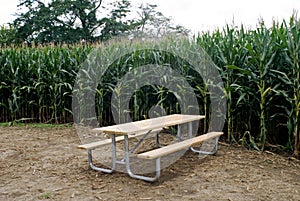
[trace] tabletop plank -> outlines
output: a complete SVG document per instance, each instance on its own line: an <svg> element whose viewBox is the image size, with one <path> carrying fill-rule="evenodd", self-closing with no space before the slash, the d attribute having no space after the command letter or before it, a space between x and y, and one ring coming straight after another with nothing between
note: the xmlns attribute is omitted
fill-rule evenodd
<svg viewBox="0 0 300 201"><path fill-rule="evenodd" d="M174 114L172 115L168 115L160 117L154 118L138 121L127 123L110 126L102 127L92 129L95 131L101 131L107 134L126 135L134 134L134 133L151 130L159 128L162 128L175 125L186 123L193 121L199 120L205 118L205 116L201 115L192 115L178 114Z"/></svg>

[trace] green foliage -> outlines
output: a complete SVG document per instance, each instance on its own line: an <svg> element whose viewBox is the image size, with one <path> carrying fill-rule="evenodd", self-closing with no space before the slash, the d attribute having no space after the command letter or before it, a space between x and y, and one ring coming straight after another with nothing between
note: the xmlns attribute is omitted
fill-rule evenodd
<svg viewBox="0 0 300 201"><path fill-rule="evenodd" d="M58 43L74 43L83 40L92 42L95 39L93 35L95 30L105 23L97 19L96 14L99 9L100 9L102 1L90 0L63 0L65 1L58 0L54 0L47 4L37 0L20 0L19 7L26 8L27 12L19 14L19 17L14 21L13 25L17 28L16 38L18 42L26 42L30 43L34 41L36 43L47 43L51 42Z"/></svg>
<svg viewBox="0 0 300 201"><path fill-rule="evenodd" d="M266 27L262 21L255 30L245 30L242 25L241 28L226 26L223 31L217 30L211 33L204 33L197 38L197 43L204 48L220 68L221 75L224 81L228 108L227 117L227 127L228 141L235 140L241 141L245 144L245 140L250 140L249 144L256 148L265 149L266 143L285 144L289 149L293 147L295 156L299 156L299 94L299 83L300 73L299 66L300 30L299 22L294 14L288 22L284 21L280 24L275 21L270 29Z"/></svg>
<svg viewBox="0 0 300 201"><path fill-rule="evenodd" d="M288 23L284 22L284 25L282 25L281 29L278 33L279 37L286 48L284 50L285 57L287 58L287 62L291 67L289 73L284 78L284 83L291 88L290 96L285 95L288 101L291 105L291 109L287 110L288 122L287 124L289 131L290 136L294 135L294 155L299 156L300 154L300 22L296 20L296 16L293 16ZM284 33L284 28L289 31Z"/></svg>
<svg viewBox="0 0 300 201"><path fill-rule="evenodd" d="M45 193L42 195L41 196L42 199L51 199L51 193L47 192L48 193Z"/></svg>
<svg viewBox="0 0 300 201"><path fill-rule="evenodd" d="M86 42L105 41L113 37L123 35L146 33L156 32L157 35L164 31L165 32L185 33L188 31L182 26L176 25L172 25L171 20L165 17L162 13L155 11L156 5L148 5L135 8L131 5L130 0L119 0L112 3L104 4L102 0L51 0L48 4L38 0L19 0L19 6L23 13L19 13L17 17L12 24L15 29L15 34L14 43L19 44L24 42L29 44L33 43L37 44L54 43L56 44L61 43L74 44L72 43ZM142 13L137 18L131 16L136 16L135 12ZM5 43L10 43L10 40Z"/></svg>
<svg viewBox="0 0 300 201"><path fill-rule="evenodd" d="M8 46L13 43L15 42L15 37L16 31L12 26L8 26L8 27L3 25L3 26L0 27L0 47L4 47Z"/></svg>
<svg viewBox="0 0 300 201"><path fill-rule="evenodd" d="M103 21L105 24L104 28L101 31L100 40L105 41L113 37L121 35L125 33L127 33L131 30L137 25L134 24L136 24L134 20L126 20L126 18L131 11L130 8L131 5L129 1L125 0L120 0L122 1L117 1L113 3L111 3L111 7L113 8L110 12L109 16L108 17L103 19Z"/></svg>
<svg viewBox="0 0 300 201"><path fill-rule="evenodd" d="M72 126L72 124L71 123L61 124L57 124L47 123L49 124L43 123L30 123L32 122L26 123L20 123L20 121L18 122L10 122L0 123L0 127L20 127L37 128L71 128Z"/></svg>
<svg viewBox="0 0 300 201"><path fill-rule="evenodd" d="M47 46L43 47L8 47L0 50L1 85L0 86L0 111L1 115L0 122L15 122L24 118L30 118L37 122L68 122L72 120L71 111L71 99L74 80L80 64L86 59L86 56L93 47L71 46L73 47L63 46Z"/></svg>
<svg viewBox="0 0 300 201"><path fill-rule="evenodd" d="M133 30L135 34L138 34L154 36L158 37L161 36L168 36L171 32L174 36L176 34L183 35L187 36L190 32L191 31L182 26L173 24L171 19L165 16L160 12L156 10L157 6L158 5L150 4L141 4L138 8L140 9L137 11L138 17L139 15L137 22L135 23L136 27L135 30Z"/></svg>
<svg viewBox="0 0 300 201"><path fill-rule="evenodd" d="M98 91L105 89L106 93L107 94L101 93L102 97L97 97L97 100L102 100L104 105L110 105L111 101L110 97L113 92L118 93L118 86L123 88L127 85L132 86L135 80L145 80L149 72L136 72L133 70L138 67L152 64L158 66L166 66L170 67L181 74L189 83L194 88L198 85L203 85L203 80L195 70L192 70L190 64L189 64L181 58L175 56L171 53L152 49L147 49L142 51L138 50L133 51L133 53L129 55L125 55L112 65L109 68L102 77L100 85L98 87ZM180 92L181 94L188 93L187 89L183 88L183 86L177 86L176 88L178 92L170 90L163 86L150 84L147 84L140 89L133 92L133 94L127 94L131 97L129 101L129 111L127 111L133 120L139 120L149 118L149 112L152 107L159 106L164 109L167 114L171 114L183 112L179 105L180 97L177 93ZM157 67L153 71L152 79L154 79L158 82L165 83L165 85L170 84L174 80L180 80L165 73L162 69ZM102 117L100 117L100 121L108 121L103 124L110 124L109 118L112 114L111 107L106 107L104 111L102 111ZM118 83L127 73L133 71L137 74L134 80L123 80L122 84ZM199 93L199 101L201 102L201 96ZM124 112L121 110L120 114ZM153 76L157 74L157 77ZM201 108L203 110L202 105Z"/></svg>

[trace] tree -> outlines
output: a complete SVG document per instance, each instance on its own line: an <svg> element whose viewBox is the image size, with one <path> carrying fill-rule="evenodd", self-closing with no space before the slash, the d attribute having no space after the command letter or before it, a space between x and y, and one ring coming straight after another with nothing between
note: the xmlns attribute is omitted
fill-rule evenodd
<svg viewBox="0 0 300 201"><path fill-rule="evenodd" d="M97 19L96 14L97 10L101 7L102 1L94 0L54 0L47 5L45 3L38 0L20 0L18 7L23 7L27 8L27 12L19 14L19 16L13 23L17 30L16 37L17 41L22 42L34 42L38 43L57 42L73 43L82 40L93 41L94 37L93 36L94 31L104 23L102 21Z"/></svg>
<svg viewBox="0 0 300 201"><path fill-rule="evenodd" d="M171 18L165 16L160 12L155 9L157 9L157 5L151 4L145 3L147 4L142 4L137 8L139 9L137 13L139 17L136 23L136 33L146 34L151 35L156 37L159 36L164 36L171 33L174 34L188 35L191 31L182 26L173 24Z"/></svg>
<svg viewBox="0 0 300 201"><path fill-rule="evenodd" d="M27 8L27 12L19 14L19 16L13 23L17 30L16 36L18 42L32 42L41 43L56 42L75 43L82 40L92 42L99 39L107 39L117 34L117 33L126 31L130 27L127 22L122 19L126 17L126 13L131 12L128 8L131 4L126 0L124 0L114 3L115 8L110 12L110 16L98 19L97 15L101 9L105 11L102 5L102 0L54 0L47 5L45 3L38 0L20 0L20 4L17 6ZM97 36L97 31L102 28L101 36Z"/></svg>
<svg viewBox="0 0 300 201"><path fill-rule="evenodd" d="M118 1L110 4L113 8L110 13L108 17L109 18L105 18L102 20L106 23L104 27L101 31L100 39L103 41L103 40L107 40L111 38L112 37L120 35L125 33L126 34L137 26L137 23L132 19L126 19L128 15L131 11L131 6L130 2L126 0L121 0L123 1Z"/></svg>
<svg viewBox="0 0 300 201"><path fill-rule="evenodd" d="M139 17L129 18L133 11L129 0L119 0L109 4L106 9L102 4L103 0L53 0L47 4L39 0L19 0L19 6L27 11L19 14L18 18L12 23L16 30L16 42L21 43L25 42L28 43L48 43L52 42L57 43L76 43L81 41L92 42L99 40L105 41L115 36L133 33L133 32L146 33L151 33L155 28L158 36L164 32L169 31L179 31L184 32L185 28L178 26L172 26L170 18L166 17L161 13L154 9L158 6L147 4L146 6L142 5L139 8Z"/></svg>

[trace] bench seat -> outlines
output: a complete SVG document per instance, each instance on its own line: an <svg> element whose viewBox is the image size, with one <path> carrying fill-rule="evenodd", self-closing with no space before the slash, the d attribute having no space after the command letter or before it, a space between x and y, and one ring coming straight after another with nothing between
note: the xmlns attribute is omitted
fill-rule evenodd
<svg viewBox="0 0 300 201"><path fill-rule="evenodd" d="M155 159L160 158L167 155L174 153L181 150L186 149L192 146L193 145L198 144L205 141L209 139L215 138L220 136L224 133L222 132L211 132L206 134L205 134L182 141L172 144L159 148L146 152L142 153L137 155L138 158L147 159Z"/></svg>
<svg viewBox="0 0 300 201"><path fill-rule="evenodd" d="M112 143L112 139L110 138L108 139L106 139L90 143L81 145L80 145L76 148L87 150L93 150L100 147L107 145ZM137 137L145 135L148 132L139 132L141 133L132 134L128 135L128 138L137 138ZM161 131L162 129L163 128L160 128L152 130L149 134L155 134ZM124 140L124 136L119 136L115 138L116 140L116 142L122 141Z"/></svg>

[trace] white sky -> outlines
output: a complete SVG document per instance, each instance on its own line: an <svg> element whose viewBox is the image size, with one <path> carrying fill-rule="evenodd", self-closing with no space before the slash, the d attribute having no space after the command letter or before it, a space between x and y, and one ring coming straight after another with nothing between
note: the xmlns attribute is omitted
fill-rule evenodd
<svg viewBox="0 0 300 201"><path fill-rule="evenodd" d="M242 23L247 27L255 27L259 18L263 18L267 25L271 24L272 19L278 20L287 19L292 15L293 10L300 11L300 0L204 0L148 0L131 0L134 2L146 2L157 5L159 6L157 10L161 11L165 16L173 18L174 22L182 25L192 30L192 32L204 31L209 29L213 29L217 27L223 27L227 23L232 24L233 18L236 25L240 25ZM0 25L11 22L14 18L13 14L17 12L17 5L20 0L0 0ZM112 0L103 0L106 1L114 1ZM298 17L300 17L299 13Z"/></svg>

